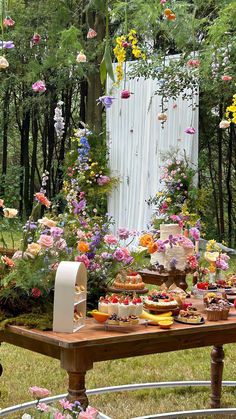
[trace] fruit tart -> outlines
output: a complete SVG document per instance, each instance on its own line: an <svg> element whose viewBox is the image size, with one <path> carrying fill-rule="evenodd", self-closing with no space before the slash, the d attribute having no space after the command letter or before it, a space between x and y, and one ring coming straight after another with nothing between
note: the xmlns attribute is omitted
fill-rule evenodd
<svg viewBox="0 0 236 419"><path fill-rule="evenodd" d="M166 292L162 292L155 290L153 290L144 300L144 307L150 310L157 310L164 311L173 310L177 308L178 307L178 303L174 297Z"/></svg>

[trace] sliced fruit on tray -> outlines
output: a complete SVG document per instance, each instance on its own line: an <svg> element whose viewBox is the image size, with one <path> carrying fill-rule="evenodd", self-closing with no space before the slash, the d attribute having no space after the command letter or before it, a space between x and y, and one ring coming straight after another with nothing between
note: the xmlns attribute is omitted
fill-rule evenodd
<svg viewBox="0 0 236 419"><path fill-rule="evenodd" d="M90 313L94 319L101 323L105 322L110 316L108 313L99 312L98 310L94 310L90 312Z"/></svg>

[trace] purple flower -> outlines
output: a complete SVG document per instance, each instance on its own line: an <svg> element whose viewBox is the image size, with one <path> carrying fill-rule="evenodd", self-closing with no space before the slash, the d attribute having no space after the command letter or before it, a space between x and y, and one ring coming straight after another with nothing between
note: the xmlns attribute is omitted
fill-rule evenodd
<svg viewBox="0 0 236 419"><path fill-rule="evenodd" d="M194 239L194 240L198 241L200 238L200 234L199 230L195 227L194 227L190 229L190 234Z"/></svg>
<svg viewBox="0 0 236 419"><path fill-rule="evenodd" d="M135 259L131 256L129 256L125 258L124 263L127 265L131 264L134 260Z"/></svg>
<svg viewBox="0 0 236 419"><path fill-rule="evenodd" d="M108 176L102 175L104 176L100 176L97 180L98 185L101 186L108 184L110 181L110 177Z"/></svg>
<svg viewBox="0 0 236 419"><path fill-rule="evenodd" d="M102 258L106 260L107 259L108 260L112 258L112 255L107 252L102 252L101 255Z"/></svg>
<svg viewBox="0 0 236 419"><path fill-rule="evenodd" d="M27 221L24 227L23 226L24 231L31 230L33 230L37 229L37 225L33 222L29 221Z"/></svg>
<svg viewBox="0 0 236 419"><path fill-rule="evenodd" d="M169 235L169 243L171 248L174 246L172 245L176 245L178 240L178 238L173 236L174 235Z"/></svg>
<svg viewBox="0 0 236 419"><path fill-rule="evenodd" d="M104 96L99 97L97 100L98 103L102 103L105 107L106 110L110 108L112 106L113 102L116 99L112 96L108 96L104 95Z"/></svg>
<svg viewBox="0 0 236 419"><path fill-rule="evenodd" d="M229 264L222 259L220 257L217 261L216 259L216 267L220 269L225 271L226 270L227 270L229 266L227 265Z"/></svg>
<svg viewBox="0 0 236 419"><path fill-rule="evenodd" d="M162 240L157 240L158 250L158 252L162 252L161 253L166 251L166 242Z"/></svg>
<svg viewBox="0 0 236 419"><path fill-rule="evenodd" d="M89 260L90 258L90 260L95 258L96 254L92 252L86 254L88 258Z"/></svg>
<svg viewBox="0 0 236 419"><path fill-rule="evenodd" d="M125 228L119 228L117 232L119 237L119 238L124 240L128 239L130 234L129 232L130 231Z"/></svg>
<svg viewBox="0 0 236 419"><path fill-rule="evenodd" d="M113 254L113 258L120 262L121 261L123 261L125 257L125 256L123 252L119 247L118 250L117 248Z"/></svg>
<svg viewBox="0 0 236 419"><path fill-rule="evenodd" d="M51 233L52 237L56 238L61 237L62 234L63 236L64 230L59 227L52 227L50 231L51 231Z"/></svg>
<svg viewBox="0 0 236 419"><path fill-rule="evenodd" d="M230 258L226 253L221 253L220 258L225 261L227 262Z"/></svg>
<svg viewBox="0 0 236 419"><path fill-rule="evenodd" d="M0 41L0 49L6 48L7 49L11 49L15 47L14 42L12 41Z"/></svg>
<svg viewBox="0 0 236 419"><path fill-rule="evenodd" d="M82 200L78 202L74 200L73 199L72 204L74 208L73 212L74 214L78 214L79 212L84 210L86 206L86 201L87 200L83 199Z"/></svg>
<svg viewBox="0 0 236 419"><path fill-rule="evenodd" d="M196 131L195 128L191 127L189 127L185 129L184 132L191 135L195 134Z"/></svg>

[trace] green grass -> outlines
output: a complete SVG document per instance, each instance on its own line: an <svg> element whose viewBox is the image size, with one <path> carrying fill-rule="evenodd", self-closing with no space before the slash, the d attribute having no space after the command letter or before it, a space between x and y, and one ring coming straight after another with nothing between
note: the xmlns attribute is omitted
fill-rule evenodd
<svg viewBox="0 0 236 419"><path fill-rule="evenodd" d="M180 351L157 355L153 355L103 362L95 364L93 369L87 373L87 388L96 388L106 386L142 382L188 380L210 380L210 355L211 347L208 348ZM1 408L31 400L27 389L34 384L50 389L53 395L67 392L67 373L60 368L59 361L3 343L0 349L0 357L4 370L1 380ZM127 419L131 417L170 411L192 409L209 408L210 388L196 388L163 389L151 390L141 390L127 393L123 392L90 397L90 403L114 419ZM225 357L224 380L234 380L236 373L236 362L235 345L225 345ZM235 388L223 388L222 405L226 407L235 407ZM8 417L18 419L22 416L18 413Z"/></svg>

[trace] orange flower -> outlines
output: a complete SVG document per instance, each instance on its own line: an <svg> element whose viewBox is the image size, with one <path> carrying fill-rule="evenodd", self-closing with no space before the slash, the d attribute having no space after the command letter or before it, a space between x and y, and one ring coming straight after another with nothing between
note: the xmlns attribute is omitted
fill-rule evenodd
<svg viewBox="0 0 236 419"><path fill-rule="evenodd" d="M165 16L169 16L171 13L172 15L172 13L171 9L168 8L164 10L164 12Z"/></svg>
<svg viewBox="0 0 236 419"><path fill-rule="evenodd" d="M6 256L2 256L1 259L3 263L11 268L15 266L15 264L13 260Z"/></svg>
<svg viewBox="0 0 236 419"><path fill-rule="evenodd" d="M77 247L80 252L85 253L89 251L89 244L83 241L82 241L78 242L78 243Z"/></svg>
<svg viewBox="0 0 236 419"><path fill-rule="evenodd" d="M150 254L155 253L158 249L158 247L157 243L153 242L149 244L148 247L148 253Z"/></svg>
<svg viewBox="0 0 236 419"><path fill-rule="evenodd" d="M167 20L175 20L176 19L176 15L173 13L170 14L166 16L167 18Z"/></svg>
<svg viewBox="0 0 236 419"><path fill-rule="evenodd" d="M35 194L35 196L38 202L39 202L43 205L44 205L48 208L50 208L51 204L51 203L43 193L39 192Z"/></svg>
<svg viewBox="0 0 236 419"><path fill-rule="evenodd" d="M139 242L140 245L144 247L148 247L152 242L153 244L153 238L151 234L145 234L141 236Z"/></svg>

